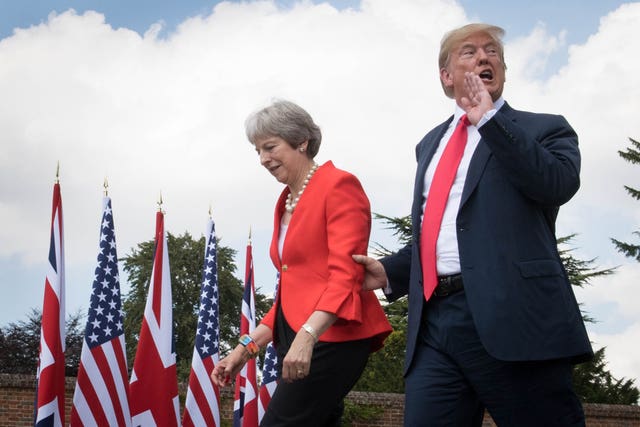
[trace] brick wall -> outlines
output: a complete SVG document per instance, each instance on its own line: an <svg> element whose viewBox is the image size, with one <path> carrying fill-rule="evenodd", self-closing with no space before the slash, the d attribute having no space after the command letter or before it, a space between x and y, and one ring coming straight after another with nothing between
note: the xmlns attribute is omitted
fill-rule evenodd
<svg viewBox="0 0 640 427"><path fill-rule="evenodd" d="M25 427L33 425L33 408L35 396L35 380L33 376L22 375L0 374L0 427ZM382 409L381 414L374 420L353 423L352 427L390 427L401 426L404 403L403 394L381 393L351 392L347 399L352 403L358 405L373 405ZM588 427L640 427L640 406L592 404L584 404ZM226 388L221 391L221 412L222 426L231 425L233 401L233 389ZM75 378L67 378L66 387L66 420L69 421L69 415L75 382ZM483 423L483 427L496 427L491 418L487 415ZM187 391L183 384L180 389L182 396Z"/></svg>
<svg viewBox="0 0 640 427"><path fill-rule="evenodd" d="M35 384L35 376L6 374L0 374L0 427L32 426L34 421ZM66 390L65 405L67 415L70 412L75 384L75 378L67 378L65 386Z"/></svg>

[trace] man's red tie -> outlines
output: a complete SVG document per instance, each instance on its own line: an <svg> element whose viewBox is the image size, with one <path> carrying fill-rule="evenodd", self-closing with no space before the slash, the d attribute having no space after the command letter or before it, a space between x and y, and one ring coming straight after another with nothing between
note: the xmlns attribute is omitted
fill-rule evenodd
<svg viewBox="0 0 640 427"><path fill-rule="evenodd" d="M424 212L420 240L421 260L423 275L423 285L424 297L428 301L438 283L436 265L436 244L444 212L452 185L467 142L467 127L470 123L465 113L460 119L437 165L430 187Z"/></svg>

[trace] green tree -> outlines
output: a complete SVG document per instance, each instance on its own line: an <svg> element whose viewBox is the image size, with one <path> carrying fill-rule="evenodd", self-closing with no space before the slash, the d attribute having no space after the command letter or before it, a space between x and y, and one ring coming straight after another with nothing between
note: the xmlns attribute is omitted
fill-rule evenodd
<svg viewBox="0 0 640 427"><path fill-rule="evenodd" d="M610 404L638 404L639 390L634 384L635 380L622 378L617 380L606 368L605 346L595 351L593 359L587 362L574 366L573 375L574 389L583 402ZM592 266L596 259L582 260L576 258L571 255L572 248L566 247L576 235L572 234L558 239L559 251L561 258L567 272L570 282L573 286L582 287L590 282L592 278L614 274L615 268L598 270ZM593 323L598 322L583 311L583 319L587 322Z"/></svg>
<svg viewBox="0 0 640 427"><path fill-rule="evenodd" d="M384 298L380 301L393 329L392 333L387 337L384 347L371 355L363 373L353 390L362 391L398 393L404 393L404 386L403 371L406 342L408 307L408 299L406 296L388 304ZM392 235L396 237L401 247L411 242L411 216L401 217L390 217L379 214L374 214L374 218L387 224L386 229L391 230ZM374 243L373 256L380 257L389 255L394 252L378 243Z"/></svg>
<svg viewBox="0 0 640 427"><path fill-rule="evenodd" d="M638 388L634 384L634 380L622 378L616 380L606 368L605 353L605 346L596 351L592 360L575 366L573 373L573 379L574 387L576 392L583 402L610 404L616 404L637 405L640 396Z"/></svg>
<svg viewBox="0 0 640 427"><path fill-rule="evenodd" d="M633 258L640 263L640 244L629 243L617 240L612 238L611 240L614 244L619 252L623 253L626 257ZM640 164L640 142L630 138L631 146L625 151L618 151L618 154L625 160L633 164ZM624 185L624 187L628 194L636 200L640 200L640 190ZM640 235L640 230L637 230L632 233L638 238Z"/></svg>
<svg viewBox="0 0 640 427"><path fill-rule="evenodd" d="M616 268L611 268L599 270L592 266L596 259L582 260L575 258L571 253L574 249L567 246L577 234L572 234L557 239L560 257L568 276L570 283L574 286L582 288L584 285L589 284L592 279L598 277L607 276L614 273ZM596 320L591 317L583 310L581 310L584 322L594 323Z"/></svg>
<svg viewBox="0 0 640 427"><path fill-rule="evenodd" d="M187 379L189 373L194 344L205 248L205 236L195 240L188 232L177 237L167 232L167 243L169 255L173 302L174 335L179 379L183 381ZM125 332L129 366L132 367L137 347L137 342L145 306L153 261L154 249L154 240L142 242L122 259L131 289L124 299L123 304L125 315ZM234 260L236 253L234 249L221 245L218 239L217 259L219 298L220 351L222 355L235 346L238 336L241 305L243 289L243 281L234 276L237 270ZM268 300L256 290L256 317L261 318L271 304Z"/></svg>
<svg viewBox="0 0 640 427"><path fill-rule="evenodd" d="M381 300L383 307L393 328L393 332L388 336L382 349L374 353L370 357L363 373L354 387L354 390L374 392L404 393L404 383L403 372L406 340L408 305L408 298L404 297L388 304Z"/></svg>
<svg viewBox="0 0 640 427"><path fill-rule="evenodd" d="M365 391L403 392L402 373L406 339L408 304L406 296L390 304L383 305L394 331L387 340L384 349L372 355L366 368L355 389ZM594 403L636 404L638 399L638 390L631 379L617 379L606 370L605 349L601 348L595 354L594 359L587 363L577 365L574 371L574 384L576 392L584 401ZM572 255L573 248L568 245L576 234L558 238L559 253L572 286L582 287L589 283L593 278L605 276L615 273L615 268L599 269L593 266L595 259L581 260ZM399 217L390 217L374 213L374 219L383 221L402 246L411 241L411 216ZM376 243L374 251L375 256L390 255L392 251ZM587 323L596 321L583 311L583 318Z"/></svg>
<svg viewBox="0 0 640 427"><path fill-rule="evenodd" d="M40 343L41 321L41 311L33 308L25 321L12 322L0 329L0 372L4 373L34 375L37 371ZM65 330L66 337L65 358L65 376L77 376L82 345L84 338L84 316L78 312L67 316Z"/></svg>

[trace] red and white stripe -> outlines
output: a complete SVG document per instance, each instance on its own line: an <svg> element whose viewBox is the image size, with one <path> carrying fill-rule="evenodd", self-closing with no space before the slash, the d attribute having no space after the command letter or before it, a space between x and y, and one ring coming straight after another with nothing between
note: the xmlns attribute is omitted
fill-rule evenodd
<svg viewBox="0 0 640 427"><path fill-rule="evenodd" d="M183 422L184 427L194 426L195 427L204 426L219 427L220 423L219 391L210 378L210 373L213 371L215 364L220 360L216 355L206 359L201 359L196 350L194 349L190 378L187 397L185 403L185 410Z"/></svg>
<svg viewBox="0 0 640 427"><path fill-rule="evenodd" d="M128 374L126 360L124 335L91 350L84 342L81 355L81 368L79 372L73 402L70 425L71 427L80 426L105 425L114 426L131 426L131 417L129 408L128 395L129 386L126 381Z"/></svg>

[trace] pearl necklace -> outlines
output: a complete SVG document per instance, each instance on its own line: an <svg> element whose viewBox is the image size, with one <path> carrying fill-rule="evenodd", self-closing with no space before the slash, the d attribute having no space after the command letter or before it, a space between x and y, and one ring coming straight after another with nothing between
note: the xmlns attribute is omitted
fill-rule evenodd
<svg viewBox="0 0 640 427"><path fill-rule="evenodd" d="M285 204L285 208L287 212L292 213L299 202L300 198L314 173L315 173L319 166L315 161L310 170L306 176L301 189L298 193L296 197L292 201L292 196L291 191L288 195Z"/></svg>

